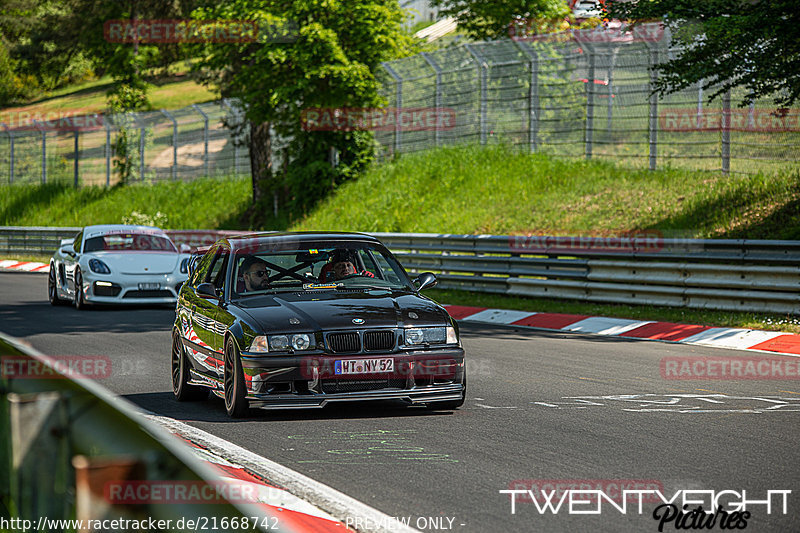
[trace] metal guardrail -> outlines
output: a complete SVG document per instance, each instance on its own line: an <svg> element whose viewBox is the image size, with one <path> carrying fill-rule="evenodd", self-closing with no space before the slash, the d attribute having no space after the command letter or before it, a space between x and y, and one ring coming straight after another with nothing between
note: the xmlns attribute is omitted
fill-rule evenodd
<svg viewBox="0 0 800 533"><path fill-rule="evenodd" d="M239 523L245 517L250 517L250 531L276 530L291 531L255 503L232 500L220 491L220 475L201 461L171 434L146 418L87 377L80 379L72 363L44 355L0 332L0 490L0 517L8 523L13 518L19 526L13 530L74 531L153 529L164 531L181 531L207 528L212 531L230 531L232 517ZM112 520L145 521L151 520L162 525L143 528L108 525L87 527L89 519L95 524ZM83 529L72 525L53 525L57 520L83 520ZM101 358L85 357L95 371L99 363L112 363ZM268 528L253 527L253 516L268 521ZM118 495L114 494L114 482L127 488ZM116 501L129 499L128 488L134 493L133 501ZM86 372L84 363L78 362L77 368ZM150 496L142 496L144 486ZM204 503L196 501L199 493ZM22 520L29 521L24 528Z"/></svg>
<svg viewBox="0 0 800 533"><path fill-rule="evenodd" d="M648 235L617 238L494 236L409 234L381 233L375 234L391 249L409 271L416 272L427 270L438 273L439 287L514 295L588 301L745 311L800 314L800 249L800 241L668 239Z"/></svg>
<svg viewBox="0 0 800 533"><path fill-rule="evenodd" d="M376 233L410 272L433 271L439 275L440 287L527 296L713 309L800 314L800 241L708 239L671 239L649 234L604 238L557 236L506 236L393 233ZM0 253L49 254L57 248L60 239L74 236L79 228L0 227ZM178 244L207 244L229 232L194 230L168 230Z"/></svg>

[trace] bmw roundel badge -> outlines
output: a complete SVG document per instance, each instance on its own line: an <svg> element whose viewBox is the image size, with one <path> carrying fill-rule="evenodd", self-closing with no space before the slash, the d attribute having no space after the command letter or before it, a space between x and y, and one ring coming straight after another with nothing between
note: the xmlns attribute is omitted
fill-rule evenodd
<svg viewBox="0 0 800 533"><path fill-rule="evenodd" d="M360 318L353 318L352 321L355 324L359 325L364 323L364 319Z"/></svg>

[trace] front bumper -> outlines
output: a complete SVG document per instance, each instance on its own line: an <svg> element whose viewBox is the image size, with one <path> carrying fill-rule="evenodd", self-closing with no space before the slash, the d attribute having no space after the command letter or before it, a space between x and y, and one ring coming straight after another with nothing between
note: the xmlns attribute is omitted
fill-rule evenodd
<svg viewBox="0 0 800 533"><path fill-rule="evenodd" d="M84 301L97 304L174 304L181 284L186 281L186 274L135 275L105 275L87 272L83 274L83 283ZM158 284L158 289L152 289L153 284Z"/></svg>
<svg viewBox="0 0 800 533"><path fill-rule="evenodd" d="M460 400L464 393L465 371L463 349L454 347L444 349L378 354L280 356L268 356L243 353L241 358L250 406L265 408L294 408L323 407L330 403L357 401L400 400L412 404ZM386 373L336 375L335 362L340 360L394 358L394 371ZM195 383L212 387L218 396L222 396L222 382L192 372Z"/></svg>

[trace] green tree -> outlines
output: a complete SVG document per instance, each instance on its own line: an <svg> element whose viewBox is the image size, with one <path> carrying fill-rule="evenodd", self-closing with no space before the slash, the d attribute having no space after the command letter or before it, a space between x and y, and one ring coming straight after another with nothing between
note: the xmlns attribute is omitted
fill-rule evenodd
<svg viewBox="0 0 800 533"><path fill-rule="evenodd" d="M440 8L440 14L456 18L460 28L464 30L472 37L478 39L495 39L509 37L509 32L524 28L528 30L553 28L570 13L565 0L432 0L431 4Z"/></svg>
<svg viewBox="0 0 800 533"><path fill-rule="evenodd" d="M391 59L407 52L412 39L400 29L404 16L396 0L234 0L220 5L196 10L193 17L199 20L247 20L256 22L261 30L255 41L230 43L208 43L197 45L193 54L197 58L196 71L204 83L218 87L223 97L236 97L243 103L246 120L250 127L249 143L254 204L270 202L284 192L283 181L277 170L272 168L273 150L273 130L283 137L296 139L290 146L298 150L313 148L316 161L327 161L329 152L311 138L327 132L304 132L301 128L301 113L304 109L373 106L380 105L379 84L374 75L381 61ZM330 177L321 172L308 172L309 179L326 180ZM284 160L295 160L299 154L290 151ZM312 190L318 184L307 184ZM358 149L346 153L359 154Z"/></svg>
<svg viewBox="0 0 800 533"><path fill-rule="evenodd" d="M743 87L747 93L741 104L745 105L759 97L772 97L777 104L788 107L800 98L800 11L796 1L788 0L632 0L627 2L619 1L610 4L610 16L625 20L663 20L672 31L674 45L683 48L673 59L659 66L658 90L662 94L678 91L703 81L704 88L713 89L710 95L712 99L732 88Z"/></svg>

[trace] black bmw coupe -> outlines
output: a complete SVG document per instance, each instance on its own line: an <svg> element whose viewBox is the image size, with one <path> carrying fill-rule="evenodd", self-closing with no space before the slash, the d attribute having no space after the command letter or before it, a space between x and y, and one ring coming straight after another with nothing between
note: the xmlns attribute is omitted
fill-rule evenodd
<svg viewBox="0 0 800 533"><path fill-rule="evenodd" d="M436 409L455 409L463 404L466 391L464 356L456 323L443 308L419 292L436 284L433 273L422 273L413 282L392 254L373 236L350 233L268 233L222 239L191 263L189 278L179 293L173 332L171 364L173 391L179 401L205 399L209 389L224 400L229 416L243 417L250 406L265 408L323 407L332 402L375 400L399 400Z"/></svg>

